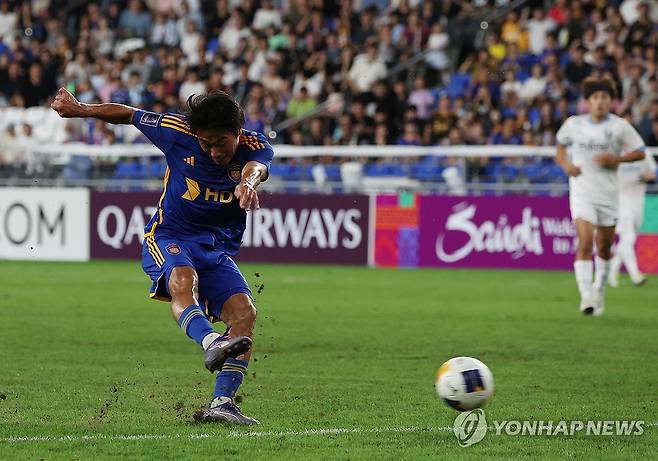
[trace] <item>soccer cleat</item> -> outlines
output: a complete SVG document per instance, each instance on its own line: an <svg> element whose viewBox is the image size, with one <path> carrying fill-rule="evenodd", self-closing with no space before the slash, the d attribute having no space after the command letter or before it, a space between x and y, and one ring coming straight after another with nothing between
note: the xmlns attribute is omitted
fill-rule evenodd
<svg viewBox="0 0 658 461"><path fill-rule="evenodd" d="M591 313L592 316L601 316L603 313L605 308L604 297L601 295L595 295L592 300L594 307L593 306L593 311Z"/></svg>
<svg viewBox="0 0 658 461"><path fill-rule="evenodd" d="M640 274L640 276L632 279L633 284L637 287L643 286L647 281L647 279L644 275Z"/></svg>
<svg viewBox="0 0 658 461"><path fill-rule="evenodd" d="M204 365L211 373L221 369L225 361L228 357L235 358L247 352L252 344L252 340L246 336L241 336L233 338L228 338L222 335L214 340L205 351Z"/></svg>
<svg viewBox="0 0 658 461"><path fill-rule="evenodd" d="M209 408L202 413L196 419L201 422L221 422L238 425L255 425L259 424L259 421L243 414L238 406L234 402L233 400L227 397L222 397L214 399Z"/></svg>
<svg viewBox="0 0 658 461"><path fill-rule="evenodd" d="M580 311L585 315L591 315L594 313L595 309L595 304L593 300L589 298L582 298L581 300L580 307Z"/></svg>
<svg viewBox="0 0 658 461"><path fill-rule="evenodd" d="M619 273L611 270L608 277L608 283L611 287L616 288L619 286Z"/></svg>

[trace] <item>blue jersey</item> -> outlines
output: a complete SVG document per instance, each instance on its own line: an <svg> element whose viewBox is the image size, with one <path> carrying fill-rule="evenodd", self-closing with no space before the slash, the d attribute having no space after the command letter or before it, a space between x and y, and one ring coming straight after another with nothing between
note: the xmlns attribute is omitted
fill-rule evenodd
<svg viewBox="0 0 658 461"><path fill-rule="evenodd" d="M246 130L241 131L237 152L228 165L224 166L217 165L201 148L197 138L191 131L183 116L172 114L161 114L138 110L134 113L132 123L154 143L165 155L168 166L164 178L164 189L156 212L145 228L145 236L163 236L174 237L216 247L232 257L238 251L246 225L246 211L240 208L239 202L234 195L235 187L239 184L243 167L251 160L264 164L268 169L273 157L273 149L264 135Z"/></svg>

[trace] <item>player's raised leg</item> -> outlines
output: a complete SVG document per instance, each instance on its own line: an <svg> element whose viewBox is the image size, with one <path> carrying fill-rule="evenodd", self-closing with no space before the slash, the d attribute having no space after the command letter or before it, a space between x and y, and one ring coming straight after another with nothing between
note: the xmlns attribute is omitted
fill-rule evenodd
<svg viewBox="0 0 658 461"><path fill-rule="evenodd" d="M575 220L575 225L578 238L578 244L576 252L576 259L574 263L574 271L577 284L581 299L580 308L581 312L587 315L593 314L595 308L592 296L592 287L594 270L592 260L594 226L589 221L579 218Z"/></svg>
<svg viewBox="0 0 658 461"><path fill-rule="evenodd" d="M198 276L194 268L189 266L174 267L169 278L169 292L172 298L171 305L172 315L182 330L205 350L205 367L212 372L220 369L226 360L230 357L235 357L249 350L251 343L251 338L244 336L224 337L215 331L198 302Z"/></svg>
<svg viewBox="0 0 658 461"><path fill-rule="evenodd" d="M596 231L596 240L597 254L595 258L595 273L593 287L593 297L595 308L592 315L602 315L605 305L604 300L605 288L609 273L612 256L611 248L614 240L615 230L615 226L597 226Z"/></svg>
<svg viewBox="0 0 658 461"><path fill-rule="evenodd" d="M238 389L242 383L246 372L251 354L251 350L239 357L226 359L221 371L217 376L213 395L213 399L209 408L203 415L203 419L207 421L219 421L237 424L249 425L258 424L257 420L243 414L238 406L234 403L234 398ZM249 295L243 293L238 293L231 296L224 304L221 315L221 319L229 328L229 337L240 336L252 337L256 319L256 310Z"/></svg>

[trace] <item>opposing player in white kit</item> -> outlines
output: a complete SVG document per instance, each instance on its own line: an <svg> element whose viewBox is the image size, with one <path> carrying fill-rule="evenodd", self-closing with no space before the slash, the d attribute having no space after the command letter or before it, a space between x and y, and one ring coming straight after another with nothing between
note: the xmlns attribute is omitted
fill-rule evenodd
<svg viewBox="0 0 658 461"><path fill-rule="evenodd" d="M589 104L589 114L569 117L557 132L557 162L569 176L571 217L574 221L578 238L578 244L574 266L576 280L581 297L580 311L587 315L601 315L604 310L604 291L608 276L612 256L611 251L618 215L618 197L617 168L619 164L643 159L645 147L642 139L632 125L622 118L610 113L610 109L615 93L614 83L608 79L587 78L583 84L583 93ZM593 243L595 238L597 251L594 267L592 263Z"/></svg>
<svg viewBox="0 0 658 461"><path fill-rule="evenodd" d="M613 288L618 286L619 271L623 263L633 283L637 286L643 285L647 280L639 270L635 250L635 241L644 216L644 206L646 187L646 183L655 181L657 165L652 155L647 154L643 160L636 162L621 164L618 170L619 194L619 222L615 230L620 237L617 247L617 251L612 260L608 282Z"/></svg>

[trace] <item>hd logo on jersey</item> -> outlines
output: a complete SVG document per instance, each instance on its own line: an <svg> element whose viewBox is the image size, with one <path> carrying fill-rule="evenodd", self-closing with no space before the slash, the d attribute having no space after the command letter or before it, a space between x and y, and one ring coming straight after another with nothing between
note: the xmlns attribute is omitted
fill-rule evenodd
<svg viewBox="0 0 658 461"><path fill-rule="evenodd" d="M235 182L239 182L241 178L241 167L238 165L230 165L229 168L228 175L231 180Z"/></svg>
<svg viewBox="0 0 658 461"><path fill-rule="evenodd" d="M223 204L227 204L233 201L234 197L233 192L224 190L216 190L206 187L205 186L204 200L207 201L218 202ZM187 190L181 197L186 200L193 201L197 199L201 194L201 187L198 182L189 178L185 178Z"/></svg>

